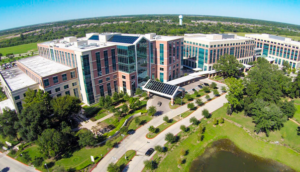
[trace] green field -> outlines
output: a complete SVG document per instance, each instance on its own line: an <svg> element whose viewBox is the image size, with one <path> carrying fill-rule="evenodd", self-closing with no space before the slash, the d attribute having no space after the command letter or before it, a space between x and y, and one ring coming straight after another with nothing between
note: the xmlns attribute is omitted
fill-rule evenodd
<svg viewBox="0 0 300 172"><path fill-rule="evenodd" d="M1 52L4 56L8 53L18 54L22 53L26 53L31 50L35 51L39 50L37 48L37 43L29 43L31 44L26 44L15 46L10 47L0 48L0 54Z"/></svg>
<svg viewBox="0 0 300 172"><path fill-rule="evenodd" d="M204 140L200 142L197 142L197 132L194 127L195 126L190 126L190 131L186 133L179 133L180 140L178 144L173 144L171 145L167 143L168 150L173 150L168 152L166 156L158 165L158 169L155 170L158 172L166 172L189 171L192 161L202 154L207 146L211 144L212 142L220 139L227 138L234 142L239 148L245 151L261 157L272 159L287 165L296 170L296 171L300 171L300 163L299 165L300 158L299 154L293 150L286 147L270 143L264 139L259 139L252 135L253 134L249 135L244 129L226 121L222 126L218 125L215 128L212 124L212 119L208 120L202 120L202 124L206 125L206 129L204 135ZM182 149L186 150L190 153L184 157L185 163L181 165L179 169L176 163ZM219 109L212 114L212 118L220 116L226 112L224 107ZM153 159L158 162L165 156L164 153L157 153ZM292 130L290 134L294 139L292 140L300 140L298 136ZM248 125L248 121L244 119L244 125ZM288 122L284 125L286 126L293 125ZM282 132L286 131L290 128L285 128L287 129L282 129ZM285 140L288 139L293 139L287 136ZM241 115L239 114L233 114L236 115Z"/></svg>

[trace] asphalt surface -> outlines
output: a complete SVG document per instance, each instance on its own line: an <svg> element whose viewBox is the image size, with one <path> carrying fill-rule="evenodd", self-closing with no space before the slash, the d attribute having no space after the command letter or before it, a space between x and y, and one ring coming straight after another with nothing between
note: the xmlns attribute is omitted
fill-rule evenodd
<svg viewBox="0 0 300 172"><path fill-rule="evenodd" d="M36 168L28 166L23 164L18 161L11 158L2 153L0 153L0 172L37 172L39 171L34 169Z"/></svg>

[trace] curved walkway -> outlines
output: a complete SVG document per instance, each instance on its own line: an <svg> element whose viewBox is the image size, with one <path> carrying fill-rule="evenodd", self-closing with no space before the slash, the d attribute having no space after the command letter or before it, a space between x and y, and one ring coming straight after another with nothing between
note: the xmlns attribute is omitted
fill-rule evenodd
<svg viewBox="0 0 300 172"><path fill-rule="evenodd" d="M148 123L137 130L136 130L135 134L129 136L124 139L118 147L111 150L99 163L93 170L95 172L106 172L107 168L110 163L114 163L128 150L136 150L138 156L135 156L129 164L126 170L132 172L136 172L141 171L144 167L143 161L151 158L145 155L145 152L150 148L152 148L157 145L163 145L167 142L164 140L165 134L170 132L176 134L180 132L180 125L184 125L189 126L190 122L189 121L191 117L195 117L199 119L203 118L202 113L202 109L208 109L211 113L224 105L227 101L225 94L209 102L203 106L197 109L194 113L180 121L168 128L158 135L153 139L148 139L145 137L148 132L148 128L152 125L156 127L163 123L163 117L167 115L170 119L188 110L187 105L182 106L168 112L162 115L155 117ZM214 98L213 93L210 93L210 96ZM201 97L202 100L205 101L205 97Z"/></svg>

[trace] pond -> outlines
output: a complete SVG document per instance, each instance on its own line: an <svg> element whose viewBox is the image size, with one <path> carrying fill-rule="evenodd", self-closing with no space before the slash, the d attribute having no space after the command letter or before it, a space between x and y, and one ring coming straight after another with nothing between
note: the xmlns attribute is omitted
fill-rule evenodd
<svg viewBox="0 0 300 172"><path fill-rule="evenodd" d="M203 154L193 161L189 172L294 172L294 170L289 167L278 162L273 160L267 159L250 154L243 151L236 146L235 146L233 142L227 139L222 139L212 143L212 145L208 148L207 148Z"/></svg>

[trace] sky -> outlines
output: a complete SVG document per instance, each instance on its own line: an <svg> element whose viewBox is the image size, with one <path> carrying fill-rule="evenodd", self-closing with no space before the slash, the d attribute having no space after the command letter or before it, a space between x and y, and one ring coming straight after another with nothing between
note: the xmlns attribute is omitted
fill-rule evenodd
<svg viewBox="0 0 300 172"><path fill-rule="evenodd" d="M183 14L205 15L222 16L246 18L274 21L300 25L300 0L204 0L206 1L200 0L0 0L0 30L36 24L73 19L120 15L154 14Z"/></svg>

